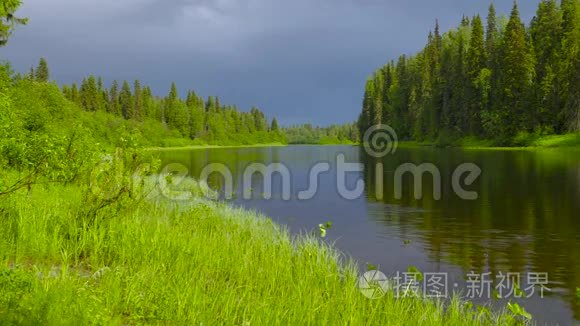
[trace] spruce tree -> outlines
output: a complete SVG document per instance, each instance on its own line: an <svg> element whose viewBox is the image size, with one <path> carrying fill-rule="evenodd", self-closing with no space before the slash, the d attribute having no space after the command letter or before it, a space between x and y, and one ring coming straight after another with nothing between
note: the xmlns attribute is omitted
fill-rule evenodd
<svg viewBox="0 0 580 326"><path fill-rule="evenodd" d="M78 105L78 106L82 106L80 98L80 96L77 84L75 83L73 83L71 87L71 101Z"/></svg>
<svg viewBox="0 0 580 326"><path fill-rule="evenodd" d="M480 16L478 15L473 18L471 34L467 60L468 64L467 71L470 81L468 89L469 91L469 101L470 111L468 117L470 123L468 133L472 135L480 134L481 130L480 123L480 114L485 108L484 95L485 90L481 88L480 80L482 71L486 66L487 61L486 57L484 37L484 30L482 21Z"/></svg>
<svg viewBox="0 0 580 326"><path fill-rule="evenodd" d="M563 104L563 110L559 117L560 123L563 127L561 131L580 131L580 2L577 0L563 0L561 5L563 18L563 22L562 29L563 35L561 56L559 73L560 83L560 94Z"/></svg>
<svg viewBox="0 0 580 326"><path fill-rule="evenodd" d="M486 46L486 51L488 54L488 59L491 61L496 50L498 35L497 17L495 8L492 3L489 7L487 19L486 38L485 42Z"/></svg>
<svg viewBox="0 0 580 326"><path fill-rule="evenodd" d="M39 64L36 70L36 75L35 75L37 83L38 82L48 82L50 78L48 64L45 58L41 58L39 62Z"/></svg>
<svg viewBox="0 0 580 326"><path fill-rule="evenodd" d="M364 95L363 102L362 114L360 122L361 126L361 134L363 134L373 125L374 121L374 82L372 79L368 79L365 87L365 91Z"/></svg>
<svg viewBox="0 0 580 326"><path fill-rule="evenodd" d="M98 91L97 80L92 75L82 81L80 92L80 99L81 105L85 110L90 111L97 111L99 108L99 101L100 95Z"/></svg>
<svg viewBox="0 0 580 326"><path fill-rule="evenodd" d="M272 120L270 130L274 132L275 132L279 130L279 126L276 118L272 118L274 119Z"/></svg>
<svg viewBox="0 0 580 326"><path fill-rule="evenodd" d="M104 89L102 77L99 76L97 79L97 110L104 111L106 111L107 103L107 98L108 96Z"/></svg>
<svg viewBox="0 0 580 326"><path fill-rule="evenodd" d="M543 0L539 5L535 19L533 21L530 29L536 62L533 90L533 96L531 106L536 108L536 114L533 121L544 128L553 128L557 122L557 117L560 113L562 104L559 99L558 92L558 82L557 78L559 61L558 57L561 50L562 38L562 15L555 0ZM555 129L562 129L558 127Z"/></svg>
<svg viewBox="0 0 580 326"><path fill-rule="evenodd" d="M509 137L513 136L518 131L525 131L530 129L531 125L531 111L527 104L533 72L533 61L531 55L525 28L520 18L518 6L515 2L503 38L500 60L501 82L501 108L503 119L502 123L505 127L504 132L502 136Z"/></svg>
<svg viewBox="0 0 580 326"><path fill-rule="evenodd" d="M156 108L155 104L155 100L153 96L151 88L149 86L145 86L143 90L143 100L144 106L143 113L145 117L150 118L156 118L156 114L155 110Z"/></svg>
<svg viewBox="0 0 580 326"><path fill-rule="evenodd" d="M121 115L121 111L119 105L119 88L118 83L115 79L111 85L109 92L108 100L109 100L107 107L108 112L117 115Z"/></svg>
<svg viewBox="0 0 580 326"><path fill-rule="evenodd" d="M141 85L139 81L135 79L134 84L133 108L132 111L131 118L138 121L142 121L143 117L144 107L143 95Z"/></svg>
<svg viewBox="0 0 580 326"><path fill-rule="evenodd" d="M119 96L119 103L120 109L122 116L126 119L130 119L132 115L133 103L132 95L131 93L131 89L128 82L125 80L123 83Z"/></svg>
<svg viewBox="0 0 580 326"><path fill-rule="evenodd" d="M19 18L15 16L16 10L20 7L21 3L20 1L3 1L0 7L0 46L5 46L15 26L20 25L24 25L28 23L28 19L24 18Z"/></svg>
<svg viewBox="0 0 580 326"><path fill-rule="evenodd" d="M179 131L182 136L190 137L190 129L189 125L188 116L185 103L183 103L179 97L177 87L175 83L172 83L170 91L164 102L164 109L166 121L169 127L173 128Z"/></svg>
<svg viewBox="0 0 580 326"><path fill-rule="evenodd" d="M203 100L196 95L194 91L190 91L187 96L186 105L189 111L189 138L194 139L201 137L204 132L204 105Z"/></svg>
<svg viewBox="0 0 580 326"><path fill-rule="evenodd" d="M492 3L489 8L487 19L486 38L486 49L488 61L487 66L490 76L490 85L489 98L487 101L486 110L490 113L498 111L498 105L499 91L501 86L499 80L500 73L499 68L499 53L498 49L499 43L499 34L497 18L495 7Z"/></svg>

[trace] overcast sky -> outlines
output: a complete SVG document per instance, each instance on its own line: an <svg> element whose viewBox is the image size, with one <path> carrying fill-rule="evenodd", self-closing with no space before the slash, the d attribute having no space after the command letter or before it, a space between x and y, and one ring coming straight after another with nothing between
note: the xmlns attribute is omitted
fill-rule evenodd
<svg viewBox="0 0 580 326"><path fill-rule="evenodd" d="M24 0L18 15L31 18L29 25L17 29L7 47L0 49L0 58L9 60L17 71L25 72L43 56L48 59L53 79L60 83L78 82L88 74L101 75L107 83L115 79L139 80L151 86L156 95L166 95L172 81L176 82L183 97L188 88L204 96L218 95L222 103L235 104L245 111L254 104L271 116L276 116L284 124L301 123L328 124L354 121L359 114L365 78L379 66L403 53L412 54L424 47L427 34L438 18L443 31L457 25L463 14L487 13L489 1L442 0L145 0ZM520 10L527 24L534 13L539 0L520 1ZM509 14L512 0L495 0L499 13Z"/></svg>

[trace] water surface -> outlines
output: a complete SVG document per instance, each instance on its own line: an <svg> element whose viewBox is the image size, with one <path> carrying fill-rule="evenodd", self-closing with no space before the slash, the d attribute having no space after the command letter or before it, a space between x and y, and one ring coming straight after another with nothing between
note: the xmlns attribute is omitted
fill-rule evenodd
<svg viewBox="0 0 580 326"><path fill-rule="evenodd" d="M382 159L369 158L360 147L346 146L289 146L291 147L215 149L164 151L160 153L163 163L179 163L188 167L191 176L197 178L208 163L223 163L233 172L236 196L232 203L262 212L290 229L294 233L315 232L320 224L330 221L334 224L326 239L343 252L357 260L363 268L367 263L375 265L389 277L415 266L423 272L443 272L449 275L447 283L449 291L468 292L467 273L488 273L492 276L510 273L521 274L521 287L525 289L528 273L548 273L550 290L540 299L538 288L531 299L511 299L521 304L541 323L569 325L580 320L580 301L576 297L576 287L580 287L580 152L568 149L507 151L416 148L402 149ZM440 170L442 178L442 199L433 199L433 180L427 176L423 180L424 197L419 200L414 198L412 178L408 175L404 178L402 199L394 199L394 171L403 163L432 163ZM282 200L282 177L273 177L273 199L264 199L263 179L258 175L252 177L251 185L243 185L243 172L252 163L283 163L291 173L292 200ZM476 163L483 171L475 183L465 188L479 193L479 199L470 201L459 198L452 189L452 173L461 163ZM347 187L354 190L357 180L365 180L364 194L359 198L348 200L343 198L337 189L336 160L341 153L349 163L363 163L364 171L347 174ZM317 193L311 200L298 200L297 193L308 188L310 168L319 162L328 162L332 170L319 176ZM384 199L376 200L376 163L383 163ZM209 184L215 187L223 186L223 179L213 174ZM243 189L252 188L252 199L243 199ZM487 299L477 299L477 303L494 302ZM505 305L506 301L499 301L496 305Z"/></svg>

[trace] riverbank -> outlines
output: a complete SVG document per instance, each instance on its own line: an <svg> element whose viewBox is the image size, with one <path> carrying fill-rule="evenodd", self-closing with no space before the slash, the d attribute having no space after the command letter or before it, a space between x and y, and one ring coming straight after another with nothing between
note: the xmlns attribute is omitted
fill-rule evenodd
<svg viewBox="0 0 580 326"><path fill-rule="evenodd" d="M201 145L183 146L161 147L154 147L146 148L147 151L165 151L172 150L170 151L177 150L197 150L202 149L221 148L225 149L232 148L244 148L267 147L284 147L289 145L281 143L267 143L265 144L241 145Z"/></svg>
<svg viewBox="0 0 580 326"><path fill-rule="evenodd" d="M87 200L86 189L75 185L55 185L14 193L0 202L0 320L7 323L34 324L108 324L115 325L148 323L253 325L272 324L308 324L471 325L514 324L516 320L511 313L492 315L485 309L476 309L455 299L446 307L441 302L412 298L396 299L390 291L382 299L372 300L362 295L356 285L360 273L353 263L343 260L344 256L322 242L314 235L292 238L285 229L264 216L218 203L200 203L193 205L129 198L104 206L98 201Z"/></svg>
<svg viewBox="0 0 580 326"><path fill-rule="evenodd" d="M473 137L467 137L456 140L443 143L431 142L407 141L398 141L398 147L403 148L437 147L444 148L454 147L471 150L531 150L538 149L561 148L576 148L580 149L580 133L571 133L573 134L540 136L525 134L514 140L515 145L509 146L497 146L493 140L481 139Z"/></svg>

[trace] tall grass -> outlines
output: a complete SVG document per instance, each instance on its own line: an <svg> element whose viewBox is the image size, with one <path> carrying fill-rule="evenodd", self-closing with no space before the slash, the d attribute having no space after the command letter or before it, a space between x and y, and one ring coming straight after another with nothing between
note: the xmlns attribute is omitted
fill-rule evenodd
<svg viewBox="0 0 580 326"><path fill-rule="evenodd" d="M255 213L217 203L180 206L171 203L146 201L107 207L90 220L84 217L86 203L78 186L59 186L12 194L0 200L0 323L35 324L102 324L113 325L136 324L241 325L340 325L344 324L393 325L469 325L514 324L518 321L507 313L493 315L471 308L457 299L446 305L440 302L415 298L397 299L390 293L380 300L371 300L362 295L355 285L360 271L338 253L312 236L292 238L287 231L270 220Z"/></svg>

